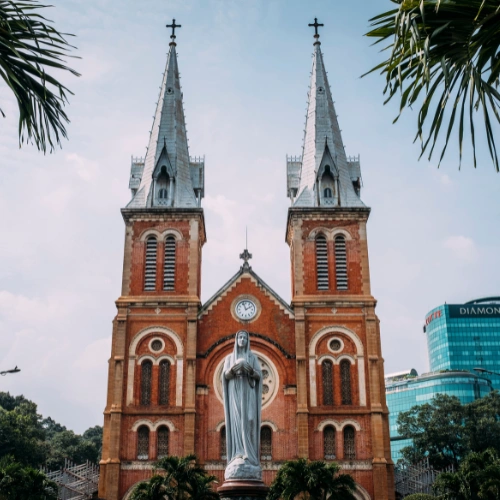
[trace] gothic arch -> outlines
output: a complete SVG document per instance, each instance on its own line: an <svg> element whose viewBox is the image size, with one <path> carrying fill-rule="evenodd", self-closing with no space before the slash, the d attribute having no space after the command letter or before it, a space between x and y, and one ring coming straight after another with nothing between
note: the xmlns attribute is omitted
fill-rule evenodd
<svg viewBox="0 0 500 500"><path fill-rule="evenodd" d="M152 333L159 333L164 334L171 338L175 345L177 351L177 355L183 355L183 347L182 342L179 336L172 330L168 328L161 326L153 326L144 329L138 332L134 337L130 344L129 351L129 356L135 356L137 347L140 341L146 336Z"/></svg>
<svg viewBox="0 0 500 500"><path fill-rule="evenodd" d="M312 338L309 345L309 373L310 403L312 407L317 407L317 391L316 368L316 348L319 341L326 335L338 332L343 334L350 338L355 343L357 355L359 395L360 406L366 406L366 387L365 376L364 353L363 345L358 335L351 330L345 327L337 325L333 325L322 328L315 333Z"/></svg>

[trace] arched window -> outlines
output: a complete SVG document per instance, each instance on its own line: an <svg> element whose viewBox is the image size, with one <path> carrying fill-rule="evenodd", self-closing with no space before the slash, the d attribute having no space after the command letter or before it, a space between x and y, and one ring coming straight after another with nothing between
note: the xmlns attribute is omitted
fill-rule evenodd
<svg viewBox="0 0 500 500"><path fill-rule="evenodd" d="M144 290L147 291L155 291L156 287L157 247L157 239L153 236L149 236L146 241L145 275Z"/></svg>
<svg viewBox="0 0 500 500"><path fill-rule="evenodd" d="M332 460L336 458L336 445L335 441L336 431L333 426L326 426L323 431L324 453L324 460Z"/></svg>
<svg viewBox="0 0 500 500"><path fill-rule="evenodd" d="M168 456L169 448L169 428L165 426L162 426L157 429L157 456L159 459Z"/></svg>
<svg viewBox="0 0 500 500"><path fill-rule="evenodd" d="M159 199L163 200L168 198L168 193L167 189L164 188L160 188L158 194Z"/></svg>
<svg viewBox="0 0 500 500"><path fill-rule="evenodd" d="M227 427L223 426L220 430L220 456L221 460L227 460L227 454L226 433L226 428Z"/></svg>
<svg viewBox="0 0 500 500"><path fill-rule="evenodd" d="M351 426L346 426L343 431L344 443L344 460L352 460L356 459L355 435L355 429Z"/></svg>
<svg viewBox="0 0 500 500"><path fill-rule="evenodd" d="M352 405L351 379L351 363L345 359L340 362L341 386L341 397L343 405Z"/></svg>
<svg viewBox="0 0 500 500"><path fill-rule="evenodd" d="M334 405L333 390L333 364L330 360L326 360L322 362L322 374L323 396L323 405Z"/></svg>
<svg viewBox="0 0 500 500"><path fill-rule="evenodd" d="M156 180L156 203L161 206L169 206L171 201L168 197L171 196L171 190L173 187L172 180L168 174L165 166L162 166L159 174Z"/></svg>
<svg viewBox="0 0 500 500"><path fill-rule="evenodd" d="M327 242L325 237L323 234L319 234L316 239L316 260L317 282L317 290L328 290L329 286L328 265Z"/></svg>
<svg viewBox="0 0 500 500"><path fill-rule="evenodd" d="M169 405L170 380L170 362L167 360L162 360L159 365L159 385L158 383L159 391L159 405Z"/></svg>
<svg viewBox="0 0 500 500"><path fill-rule="evenodd" d="M324 189L324 197L327 198L332 198L332 192L331 188L328 188L328 187Z"/></svg>
<svg viewBox="0 0 500 500"><path fill-rule="evenodd" d="M141 404L146 406L151 404L151 398L152 366L152 362L149 360L144 360L141 365L141 396L140 398Z"/></svg>
<svg viewBox="0 0 500 500"><path fill-rule="evenodd" d="M348 290L347 258L345 237L341 235L337 235L335 239L335 260L336 280L336 284L337 290Z"/></svg>
<svg viewBox="0 0 500 500"><path fill-rule="evenodd" d="M149 428L146 426L140 426L137 432L137 439L138 437L137 446L137 460L148 460L149 456Z"/></svg>
<svg viewBox="0 0 500 500"><path fill-rule="evenodd" d="M262 426L261 431L261 461L268 461L272 460L272 429L268 426Z"/></svg>
<svg viewBox="0 0 500 500"><path fill-rule="evenodd" d="M164 278L163 289L167 291L171 291L175 289L175 277L176 255L176 239L172 236L168 236L165 241L164 269Z"/></svg>

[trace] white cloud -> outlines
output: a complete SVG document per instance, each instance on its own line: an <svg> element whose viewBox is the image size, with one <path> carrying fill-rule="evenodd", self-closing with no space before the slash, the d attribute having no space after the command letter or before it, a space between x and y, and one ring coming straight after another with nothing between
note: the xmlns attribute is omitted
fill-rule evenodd
<svg viewBox="0 0 500 500"><path fill-rule="evenodd" d="M471 238L464 236L460 235L458 236L450 236L443 242L443 246L451 251L454 256L459 259L464 260L471 260L475 256L476 252L476 246L474 242Z"/></svg>
<svg viewBox="0 0 500 500"><path fill-rule="evenodd" d="M99 167L97 163L87 159L75 153L71 153L66 155L66 159L75 166L77 174L82 180L89 181L95 179L99 171Z"/></svg>

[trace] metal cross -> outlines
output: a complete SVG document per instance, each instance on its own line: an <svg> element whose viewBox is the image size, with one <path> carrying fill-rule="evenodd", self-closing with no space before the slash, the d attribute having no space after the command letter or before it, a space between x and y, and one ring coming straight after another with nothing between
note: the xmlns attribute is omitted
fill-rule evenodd
<svg viewBox="0 0 500 500"><path fill-rule="evenodd" d="M315 18L315 22L311 24L308 24L309 27L314 27L315 29L315 36L319 36L318 31L318 27L323 27L324 25L317 22L317 18Z"/></svg>
<svg viewBox="0 0 500 500"><path fill-rule="evenodd" d="M251 254L247 251L249 250L245 248L244 252L239 255L240 259L244 260L244 264L248 265L248 260L252 258L252 254Z"/></svg>
<svg viewBox="0 0 500 500"><path fill-rule="evenodd" d="M172 28L172 33L171 38L174 39L176 38L175 33L175 28L179 28L182 26L175 23L175 19L174 18L171 25L166 25L167 28Z"/></svg>

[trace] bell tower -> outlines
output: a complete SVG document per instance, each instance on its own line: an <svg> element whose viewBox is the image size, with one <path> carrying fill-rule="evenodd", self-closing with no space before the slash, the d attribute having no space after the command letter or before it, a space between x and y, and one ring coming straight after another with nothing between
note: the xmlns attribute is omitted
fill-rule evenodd
<svg viewBox="0 0 500 500"><path fill-rule="evenodd" d="M104 428L99 497L108 500L120 500L138 480L149 477L153 462L165 455L183 456L194 451L197 318L200 302L201 252L206 239L204 217L201 201L204 194L204 159L189 156L177 57L175 29L181 27L174 22L167 27L172 28L171 41L146 155L142 158L132 158L130 185L132 199L122 211L125 227L125 240L122 291L116 303L117 314L113 322L112 349L109 364L107 402L104 414Z"/></svg>
<svg viewBox="0 0 500 500"><path fill-rule="evenodd" d="M295 315L298 450L299 456L317 460L335 459L351 474L372 499L383 500L394 498L394 480L390 449L387 406L385 401L383 363L380 340L379 321L375 313L376 300L371 294L366 225L371 210L361 200L361 177L359 157L347 157L344 148L321 50L318 29L321 25L315 20L314 51L302 156L287 158L287 190L291 203L288 213L286 239L290 249L292 272L292 305Z"/></svg>

